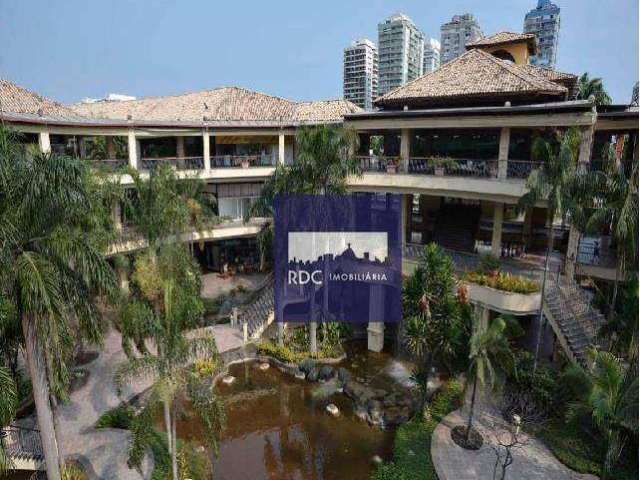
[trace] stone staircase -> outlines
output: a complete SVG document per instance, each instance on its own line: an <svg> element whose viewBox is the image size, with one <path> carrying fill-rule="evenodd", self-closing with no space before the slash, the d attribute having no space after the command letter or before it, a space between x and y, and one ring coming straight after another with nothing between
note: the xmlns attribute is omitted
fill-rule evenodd
<svg viewBox="0 0 640 480"><path fill-rule="evenodd" d="M569 281L564 276L557 279L549 279L545 290L544 313L569 358L585 366L586 358L586 351L589 346L598 346L597 333L605 321L604 316L591 306L591 299L587 291L583 289L573 281Z"/></svg>
<svg viewBox="0 0 640 480"><path fill-rule="evenodd" d="M273 274L269 274L261 286L256 291L251 301L242 310L238 312L238 319L237 324L242 329L245 322L247 323L247 331L249 339L256 339L260 337L264 331L273 320L274 310L274 279Z"/></svg>

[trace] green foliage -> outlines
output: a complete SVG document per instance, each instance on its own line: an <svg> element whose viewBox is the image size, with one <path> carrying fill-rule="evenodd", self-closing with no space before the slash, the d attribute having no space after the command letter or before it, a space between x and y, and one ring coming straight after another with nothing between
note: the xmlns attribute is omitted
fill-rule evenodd
<svg viewBox="0 0 640 480"><path fill-rule="evenodd" d="M595 105L608 105L612 103L612 100L605 89L601 78L590 78L588 72L584 72L580 77L578 81L578 90L577 99L582 100L588 100L592 95L594 98Z"/></svg>
<svg viewBox="0 0 640 480"><path fill-rule="evenodd" d="M10 372L0 365L0 391L3 395L0 395L0 425L4 426L12 421L16 411L18 398L16 386ZM11 462L8 457L4 449L4 443L0 442L0 474L4 473L11 466Z"/></svg>
<svg viewBox="0 0 640 480"><path fill-rule="evenodd" d="M457 409L462 405L463 395L463 387L458 381L450 381L437 392L431 404L428 408L429 413L426 420L416 418L398 428L394 444L394 453L392 462L381 465L372 475L372 480L438 480L433 464L430 452L430 444L432 435L439 422L450 412Z"/></svg>
<svg viewBox="0 0 640 480"><path fill-rule="evenodd" d="M463 280L469 282L503 291L514 293L529 294L539 292L541 288L537 282L521 276L515 276L506 272L494 272L492 273L469 272L463 276Z"/></svg>
<svg viewBox="0 0 640 480"><path fill-rule="evenodd" d="M490 274L497 271L501 270L501 265L500 261L497 257L490 253L485 253L480 255L477 269L477 272L484 274Z"/></svg>
<svg viewBox="0 0 640 480"><path fill-rule="evenodd" d="M262 342L257 345L258 354L269 356L286 363L297 363L310 356L305 352L295 352L287 346L282 346L269 342Z"/></svg>
<svg viewBox="0 0 640 480"><path fill-rule="evenodd" d="M122 404L105 412L100 416L95 425L96 429L106 428L129 429L135 415L134 409L130 406Z"/></svg>
<svg viewBox="0 0 640 480"><path fill-rule="evenodd" d="M601 463L597 460L603 456L602 445L596 442L577 426L573 424L568 425L560 420L554 419L546 424L536 433L557 458L566 466L580 473L600 475Z"/></svg>
<svg viewBox="0 0 640 480"><path fill-rule="evenodd" d="M217 372L219 367L215 361L211 359L196 359L193 364L192 368L195 375L199 378L203 378L212 377Z"/></svg>
<svg viewBox="0 0 640 480"><path fill-rule="evenodd" d="M82 467L77 463L71 463L67 462L62 466L61 471L61 480L86 480L88 479L87 475Z"/></svg>

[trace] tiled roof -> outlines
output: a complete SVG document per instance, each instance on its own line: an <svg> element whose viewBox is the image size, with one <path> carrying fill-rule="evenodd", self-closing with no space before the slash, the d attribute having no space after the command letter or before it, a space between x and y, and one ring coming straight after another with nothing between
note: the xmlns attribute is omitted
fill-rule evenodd
<svg viewBox="0 0 640 480"><path fill-rule="evenodd" d="M352 113L359 110L357 106L345 100L306 102L293 102L289 100L237 87L224 87L216 89L173 96L153 97L127 101L101 101L93 103L82 103L71 106L75 111L88 117L105 119L142 121L179 122L200 122L204 120L214 122L255 122L259 123L340 121L344 113Z"/></svg>
<svg viewBox="0 0 640 480"><path fill-rule="evenodd" d="M487 47L513 43L518 42L526 42L535 49L536 43L536 35L529 33L516 33L503 31L477 40L466 44L466 48L469 49L479 47Z"/></svg>
<svg viewBox="0 0 640 480"><path fill-rule="evenodd" d="M82 117L66 106L41 96L17 85L7 80L0 78L0 113L16 114L26 116L33 116L34 118L51 119L78 120Z"/></svg>
<svg viewBox="0 0 640 480"><path fill-rule="evenodd" d="M471 49L433 72L424 75L376 99L375 103L379 105L419 103L423 105L441 105L462 100L471 103L476 99L509 100L513 97L521 98L543 96L563 99L567 92L567 88L551 81L539 74L533 74L520 66L499 59L481 49Z"/></svg>

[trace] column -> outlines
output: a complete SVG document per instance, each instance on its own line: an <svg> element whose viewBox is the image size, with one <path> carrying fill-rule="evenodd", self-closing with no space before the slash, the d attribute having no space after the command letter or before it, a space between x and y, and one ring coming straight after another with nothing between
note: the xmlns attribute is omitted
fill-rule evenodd
<svg viewBox="0 0 640 480"><path fill-rule="evenodd" d="M116 265L116 273L118 281L119 286L122 291L128 294L130 290L129 289L129 281L127 269L126 267L121 265Z"/></svg>
<svg viewBox="0 0 640 480"><path fill-rule="evenodd" d="M280 133L279 135L278 142L278 162L281 166L285 164L285 137L284 133Z"/></svg>
<svg viewBox="0 0 640 480"><path fill-rule="evenodd" d="M39 146L40 150L44 153L50 153L51 149L50 138L48 130L39 133Z"/></svg>
<svg viewBox="0 0 640 480"><path fill-rule="evenodd" d="M489 316L490 312L488 308L482 305L476 304L474 307L474 311L476 316L477 322L473 327L475 333L476 329L480 329L482 331L486 331L488 327L489 323Z"/></svg>
<svg viewBox="0 0 640 480"><path fill-rule="evenodd" d="M400 170L408 174L409 169L410 147L410 141L411 129L402 129L401 132L400 155L401 159L401 163Z"/></svg>
<svg viewBox="0 0 640 480"><path fill-rule="evenodd" d="M400 195L401 203L401 243L403 247L407 242L407 234L408 226L407 221L408 213L407 215L408 207L408 201L410 197L409 195L402 194Z"/></svg>
<svg viewBox="0 0 640 480"><path fill-rule="evenodd" d="M587 172L590 161L593 141L593 134L594 130L593 126L582 128L580 133L581 137L578 158L578 172ZM570 229L565 262L565 274L571 281L575 274L575 266L581 233L577 228L571 225Z"/></svg>
<svg viewBox="0 0 640 480"><path fill-rule="evenodd" d="M185 156L185 146L184 137L180 136L179 136L177 137L176 138L176 157L179 158L184 158Z"/></svg>
<svg viewBox="0 0 640 480"><path fill-rule="evenodd" d="M492 236L492 254L498 258L502 257L501 256L501 245L502 227L504 208L504 204L500 203L495 203L494 206L493 227Z"/></svg>
<svg viewBox="0 0 640 480"><path fill-rule="evenodd" d="M210 146L210 136L208 131L205 128L203 131L203 146L204 168L206 171L211 170Z"/></svg>
<svg viewBox="0 0 640 480"><path fill-rule="evenodd" d="M130 167L134 169L138 169L138 147L137 140L135 136L134 128L129 128L128 133L128 149L129 163Z"/></svg>
<svg viewBox="0 0 640 480"><path fill-rule="evenodd" d="M121 215L121 205L119 201L116 201L113 206L112 209L112 216L114 224L115 230L118 232L122 232L123 228L122 220Z"/></svg>
<svg viewBox="0 0 640 480"><path fill-rule="evenodd" d="M376 352L382 351L384 344L384 322L380 321L369 321L367 330L368 350ZM370 318L372 315L377 319L379 312L383 311L383 307L384 297L383 292L384 286L380 285L373 285L370 287L369 306Z"/></svg>
<svg viewBox="0 0 640 480"><path fill-rule="evenodd" d="M502 127L500 134L499 146L498 165L498 178L503 179L507 179L508 159L509 152L510 134L510 127Z"/></svg>

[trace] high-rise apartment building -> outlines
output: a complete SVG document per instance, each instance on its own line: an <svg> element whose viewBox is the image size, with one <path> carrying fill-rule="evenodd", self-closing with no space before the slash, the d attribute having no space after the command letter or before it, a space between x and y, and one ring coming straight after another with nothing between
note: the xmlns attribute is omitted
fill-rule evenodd
<svg viewBox="0 0 640 480"><path fill-rule="evenodd" d="M382 95L422 75L423 67L424 36L410 18L403 14L395 14L378 24L379 74L379 94Z"/></svg>
<svg viewBox="0 0 640 480"><path fill-rule="evenodd" d="M525 15L524 24L524 33L531 33L535 34L538 40L538 54L530 58L530 63L536 65L544 67L553 68L556 62L557 50L560 25L560 8L549 0L538 0L536 8L531 10Z"/></svg>
<svg viewBox="0 0 640 480"><path fill-rule="evenodd" d="M440 61L441 45L439 41L430 37L429 39L425 39L424 45L423 68L423 74L429 73L435 71L440 65Z"/></svg>
<svg viewBox="0 0 640 480"><path fill-rule="evenodd" d="M369 110L373 108L373 100L378 94L378 50L375 44L371 41L367 39L361 39L353 42L349 47L344 49L343 84L343 94L345 99L349 100L362 108Z"/></svg>
<svg viewBox="0 0 640 480"><path fill-rule="evenodd" d="M463 54L466 50L465 49L466 44L482 38L483 34L481 29L478 23L472 14L467 13L460 15L454 15L451 21L446 23L441 26L441 63L444 64Z"/></svg>

